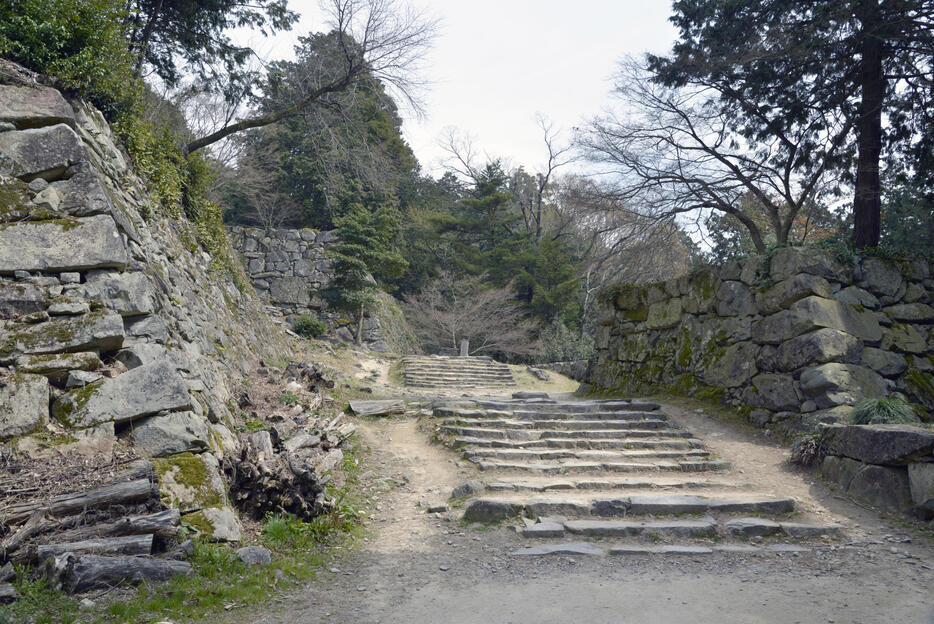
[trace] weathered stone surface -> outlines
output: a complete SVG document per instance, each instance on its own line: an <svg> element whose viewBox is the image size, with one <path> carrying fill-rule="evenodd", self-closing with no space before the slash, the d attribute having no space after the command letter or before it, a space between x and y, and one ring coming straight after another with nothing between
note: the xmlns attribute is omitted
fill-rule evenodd
<svg viewBox="0 0 934 624"><path fill-rule="evenodd" d="M725 527L731 534L744 537L762 537L775 534L781 532L781 525L777 522L768 519L751 517L753 518L738 518L732 519L726 522Z"/></svg>
<svg viewBox="0 0 934 624"><path fill-rule="evenodd" d="M856 460L845 457L833 455L827 455L824 459L821 466L821 473L825 479L839 486L846 491L854 476L863 468L864 464Z"/></svg>
<svg viewBox="0 0 934 624"><path fill-rule="evenodd" d="M74 128L75 120L74 113L71 107L62 96L58 90L48 87L40 86L0 85L0 121L12 123L19 130L64 123Z"/></svg>
<svg viewBox="0 0 934 624"><path fill-rule="evenodd" d="M554 522L541 522L527 527L523 527L520 534L524 537L539 538L564 537L565 533L564 525Z"/></svg>
<svg viewBox="0 0 934 624"><path fill-rule="evenodd" d="M270 295L271 299L279 303L307 306L310 301L309 283L306 279L299 277L282 277L271 281L270 290Z"/></svg>
<svg viewBox="0 0 934 624"><path fill-rule="evenodd" d="M894 467L866 464L853 476L847 489L849 495L868 504L879 508L903 511L912 507L912 500L907 468L903 467Z"/></svg>
<svg viewBox="0 0 934 624"><path fill-rule="evenodd" d="M758 372L756 366L756 355L760 347L752 342L740 342L727 347L722 354L713 355L705 367L701 378L707 385L722 387L738 387L743 385Z"/></svg>
<svg viewBox="0 0 934 624"><path fill-rule="evenodd" d="M93 372L77 370L68 372L64 385L66 389L84 387L99 380L103 379L103 375L97 371Z"/></svg>
<svg viewBox="0 0 934 624"><path fill-rule="evenodd" d="M934 514L934 463L924 462L926 463L912 463L908 465L908 472L910 489L912 500L917 507L927 512L928 515Z"/></svg>
<svg viewBox="0 0 934 624"><path fill-rule="evenodd" d="M867 257L862 259L862 278L861 285L871 292L878 295L893 296L903 287L903 275L897 264L892 261L877 257Z"/></svg>
<svg viewBox="0 0 934 624"><path fill-rule="evenodd" d="M152 416L142 419L133 425L132 437L135 447L144 455L158 457L190 451L199 452L208 450L211 437L205 420L191 412L177 412L169 414Z"/></svg>
<svg viewBox="0 0 934 624"><path fill-rule="evenodd" d="M241 542L242 532L239 521L234 511L229 508L218 508L206 508L184 516L182 520L196 528L204 539L216 542Z"/></svg>
<svg viewBox="0 0 934 624"><path fill-rule="evenodd" d="M0 389L0 440L28 434L34 432L48 420L49 390L48 380L42 376L26 374L17 374L7 380L7 384Z"/></svg>
<svg viewBox="0 0 934 624"><path fill-rule="evenodd" d="M40 177L50 181L60 178L68 167L87 157L86 149L77 135L68 125L59 124L42 128L0 133L0 174L11 175L25 180Z"/></svg>
<svg viewBox="0 0 934 624"><path fill-rule="evenodd" d="M73 316L85 314L90 311L90 307L86 302L80 301L57 301L49 306L47 311L50 316Z"/></svg>
<svg viewBox="0 0 934 624"><path fill-rule="evenodd" d="M534 556L557 555L602 555L605 551L587 542L570 542L561 544L548 544L520 549L511 553L514 556Z"/></svg>
<svg viewBox="0 0 934 624"><path fill-rule="evenodd" d="M677 326L680 321L682 313L682 303L680 298L675 298L664 302L654 303L649 306L648 313L645 324L648 329L659 329Z"/></svg>
<svg viewBox="0 0 934 624"><path fill-rule="evenodd" d="M880 346L884 349L892 349L903 353L914 354L919 354L924 353L927 349L927 342L924 337L914 326L900 323L895 323L891 327L883 329L883 339Z"/></svg>
<svg viewBox="0 0 934 624"><path fill-rule="evenodd" d="M904 303L890 306L883 309L884 313L896 321L915 322L929 322L934 321L934 308L923 303Z"/></svg>
<svg viewBox="0 0 934 624"><path fill-rule="evenodd" d="M248 546L237 550L236 555L240 560L249 565L263 565L271 563L271 552L266 548L259 546Z"/></svg>
<svg viewBox="0 0 934 624"><path fill-rule="evenodd" d="M484 483L478 480L471 480L455 487L452 491L451 496L452 499L463 498L479 495L485 491L485 487Z"/></svg>
<svg viewBox="0 0 934 624"><path fill-rule="evenodd" d="M832 362L859 363L863 344L854 336L839 330L823 328L792 339L780 345L777 350L775 358L775 364L778 371L793 371L805 366L819 363Z"/></svg>
<svg viewBox="0 0 934 624"><path fill-rule="evenodd" d="M842 303L856 306L860 305L866 308L873 309L877 309L881 306L879 300L871 293L863 289L856 286L848 286L835 293L833 298Z"/></svg>
<svg viewBox="0 0 934 624"><path fill-rule="evenodd" d="M44 355L33 355L20 357L16 361L17 371L22 372L42 375L56 379L71 370L92 371L99 369L102 363L97 353L91 352L78 352L76 353L63 353Z"/></svg>
<svg viewBox="0 0 934 624"><path fill-rule="evenodd" d="M125 422L163 411L179 411L191 408L191 398L186 385L174 367L166 360L133 369L115 378L99 382L78 390L67 393L53 403L53 415L70 426L85 427L108 421Z"/></svg>
<svg viewBox="0 0 934 624"><path fill-rule="evenodd" d="M107 267L122 268L127 264L127 252L112 217L100 215L82 219L70 219L55 221L22 222L0 226L0 274L11 274L17 271L59 272L65 270L82 270Z"/></svg>
<svg viewBox="0 0 934 624"><path fill-rule="evenodd" d="M92 271L88 275L84 289L85 297L101 301L104 305L116 311L123 316L135 316L154 312L154 295L151 284L143 273L135 272L118 273L110 271Z"/></svg>
<svg viewBox="0 0 934 624"><path fill-rule="evenodd" d="M872 347L867 347L863 350L862 357L862 364L868 366L880 374L887 377L893 377L899 375L907 369L907 362L904 356L899 354Z"/></svg>
<svg viewBox="0 0 934 624"><path fill-rule="evenodd" d="M818 276L837 281L845 281L850 273L828 250L812 247L786 247L777 250L772 256L770 263L770 273L773 280L781 281L800 273L805 273Z"/></svg>
<svg viewBox="0 0 934 624"><path fill-rule="evenodd" d="M183 453L165 458L154 458L152 461L159 478L160 496L165 503L180 510L182 514L200 509L227 507L228 497L225 482L221 474L218 459L211 453L192 454Z"/></svg>
<svg viewBox="0 0 934 624"><path fill-rule="evenodd" d="M154 314L132 317L128 317L125 322L127 336L145 339L160 344L164 344L168 341L169 333L164 321Z"/></svg>
<svg viewBox="0 0 934 624"><path fill-rule="evenodd" d="M820 409L839 405L852 405L865 399L884 397L887 393L883 378L877 373L868 368L852 364L828 363L804 371L801 375L800 382L802 391L806 397L814 401Z"/></svg>
<svg viewBox="0 0 934 624"><path fill-rule="evenodd" d="M891 465L903 465L920 458L928 458L934 460L934 431L908 425L837 425L825 427L822 431L821 438L823 443L830 453L855 459L868 464Z"/></svg>
<svg viewBox="0 0 934 624"><path fill-rule="evenodd" d="M882 331L873 313L859 310L851 306L832 300L814 296L810 296L800 300L792 305L789 309L792 316L792 329L795 335L822 327L840 330L853 335L869 343L878 343L882 337Z"/></svg>
<svg viewBox="0 0 934 624"><path fill-rule="evenodd" d="M33 284L25 282L14 282L6 280L0 280L0 319L11 319L22 315L44 310L46 302L46 295Z"/></svg>
<svg viewBox="0 0 934 624"><path fill-rule="evenodd" d="M124 337L122 317L107 310L100 310L81 317L62 317L35 325L15 326L11 329L0 349L0 363L9 363L24 355L32 355L90 350L107 351L120 348Z"/></svg>
<svg viewBox="0 0 934 624"><path fill-rule="evenodd" d="M791 305L795 302L807 296L815 295L824 298L829 298L833 295L830 285L823 277L807 274L798 274L777 283L765 291L757 295L756 302L759 312L763 314L772 314Z"/></svg>
<svg viewBox="0 0 934 624"><path fill-rule="evenodd" d="M751 383L744 393L744 401L751 405L774 411L798 411L801 399L796 391L793 378L789 375L784 375L767 373L758 375L751 379Z"/></svg>
<svg viewBox="0 0 934 624"><path fill-rule="evenodd" d="M481 522L488 523L519 515L523 512L523 506L514 502L491 499L476 499L469 502L464 512L462 519L466 522Z"/></svg>
<svg viewBox="0 0 934 624"><path fill-rule="evenodd" d="M754 299L751 291L747 285L737 281L722 281L717 291L717 313L721 316L744 316L757 313Z"/></svg>

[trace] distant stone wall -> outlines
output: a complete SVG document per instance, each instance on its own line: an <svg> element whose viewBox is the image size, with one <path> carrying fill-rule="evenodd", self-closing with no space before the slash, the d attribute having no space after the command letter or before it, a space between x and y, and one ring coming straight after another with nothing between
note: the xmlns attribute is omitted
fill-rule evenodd
<svg viewBox="0 0 934 624"><path fill-rule="evenodd" d="M666 392L717 400L745 410L755 424L790 431L810 429L818 422L837 422L849 406L863 399L898 394L915 404L929 419L934 410L934 310L931 306L934 289L931 263L921 260L904 261L865 257L844 263L822 248L782 248L768 258L754 257L663 283L641 286L620 285L603 292L595 352L586 380L597 389L641 393Z"/></svg>

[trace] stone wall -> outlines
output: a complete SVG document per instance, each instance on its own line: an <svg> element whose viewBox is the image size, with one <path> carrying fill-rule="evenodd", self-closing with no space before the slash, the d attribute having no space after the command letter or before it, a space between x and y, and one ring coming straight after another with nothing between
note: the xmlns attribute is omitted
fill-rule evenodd
<svg viewBox="0 0 934 624"><path fill-rule="evenodd" d="M275 328L245 278L237 281L198 246L193 226L185 221L155 216L154 202L100 113L84 102L67 100L55 89L38 85L33 75L5 71L0 90L0 444L27 453L52 435L73 442L56 448L62 453L91 439L96 450L110 449L115 441L153 460L167 489L178 475L171 501L188 509L204 508L216 520L217 538L235 538L239 532L217 467L225 455L238 452L230 410L232 386L262 358L281 358L288 350L285 333ZM197 500L197 492L211 492L210 500ZM204 477L204 483L192 483L194 473Z"/></svg>
<svg viewBox="0 0 934 624"><path fill-rule="evenodd" d="M597 389L635 393L667 392L717 400L746 410L755 424L790 431L812 428L816 422L834 422L848 411L846 407L866 398L901 394L929 417L934 411L934 322L932 265L924 260L907 261L868 257L842 261L821 247L781 248L768 258L754 257L667 282L642 286L619 285L603 292L596 342L597 352L590 365L587 381Z"/></svg>
<svg viewBox="0 0 934 624"><path fill-rule="evenodd" d="M292 319L301 315L313 315L328 323L330 337L349 343L353 342L357 328L355 319L344 313L329 309L321 293L330 286L334 278L332 262L325 252L337 240L332 231L319 232L311 229L265 229L234 226L228 226L228 235L232 245L241 255L244 266L257 293L275 310ZM417 352L417 342L406 322L397 301L388 294L382 293L377 298L377 305L368 311L364 320L363 345L373 351L405 353Z"/></svg>

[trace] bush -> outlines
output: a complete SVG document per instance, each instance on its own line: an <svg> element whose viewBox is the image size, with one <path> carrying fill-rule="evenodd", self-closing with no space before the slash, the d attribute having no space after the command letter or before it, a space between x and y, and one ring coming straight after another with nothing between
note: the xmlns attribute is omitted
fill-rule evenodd
<svg viewBox="0 0 934 624"><path fill-rule="evenodd" d="M820 438L820 434L816 433L797 437L792 443L790 461L793 464L807 468L814 467L822 463L826 453Z"/></svg>
<svg viewBox="0 0 934 624"><path fill-rule="evenodd" d="M325 334L328 328L326 323L311 315L303 315L296 320L293 324L294 331L301 336L307 338L317 338Z"/></svg>
<svg viewBox="0 0 934 624"><path fill-rule="evenodd" d="M915 424L921 421L910 404L900 398L888 398L886 399L872 399L861 402L854 407L852 414L852 420L854 424Z"/></svg>
<svg viewBox="0 0 934 624"><path fill-rule="evenodd" d="M567 327L564 322L557 320L541 332L541 346L540 360L545 363L571 361L589 359L594 350L593 338L587 332L582 338L579 333Z"/></svg>
<svg viewBox="0 0 934 624"><path fill-rule="evenodd" d="M120 0L7 0L0 4L0 55L35 71L55 78L59 87L86 98L96 105L110 121L121 113L140 106L144 85L135 75L133 59L128 49L123 30L124 3Z"/></svg>

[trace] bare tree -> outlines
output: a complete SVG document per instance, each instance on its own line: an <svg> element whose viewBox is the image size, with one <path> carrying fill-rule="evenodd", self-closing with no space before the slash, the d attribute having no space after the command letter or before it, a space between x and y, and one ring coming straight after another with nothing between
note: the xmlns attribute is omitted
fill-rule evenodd
<svg viewBox="0 0 934 624"><path fill-rule="evenodd" d="M326 58L310 59L296 66L301 73L295 81L288 100L282 102L275 110L249 115L242 119L230 121L211 133L188 142L184 149L189 153L213 144L237 132L265 126L298 114L328 95L345 91L357 81L367 76L380 80L413 109L420 112L418 75L423 54L432 42L438 23L411 8L401 5L399 0L325 0L336 54Z"/></svg>
<svg viewBox="0 0 934 624"><path fill-rule="evenodd" d="M471 354L497 352L516 354L529 354L537 351L538 345L532 338L534 324L524 317L511 286L499 288L485 288L483 284L485 276L457 278L451 272L443 271L417 295L405 297L405 305L408 319L415 327L426 345L457 348L462 339L469 339Z"/></svg>
<svg viewBox="0 0 934 624"><path fill-rule="evenodd" d="M695 215L713 210L732 215L748 229L758 253L766 252L765 234L750 210L764 212L769 229L778 243L785 243L797 215L803 209L834 193L834 181L828 180L828 172L840 156L852 123L834 110L817 117L809 125L785 132L777 131L771 139L750 144L735 128L732 112L718 98L717 90L707 85L673 89L658 85L642 63L631 59L622 65L614 95L624 106L623 112L610 112L592 121L579 136L581 147L592 162L602 166L603 193L617 201L620 208L642 216L665 220L681 215ZM815 144L820 148L804 150L801 146Z"/></svg>

